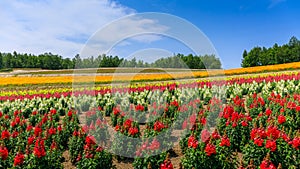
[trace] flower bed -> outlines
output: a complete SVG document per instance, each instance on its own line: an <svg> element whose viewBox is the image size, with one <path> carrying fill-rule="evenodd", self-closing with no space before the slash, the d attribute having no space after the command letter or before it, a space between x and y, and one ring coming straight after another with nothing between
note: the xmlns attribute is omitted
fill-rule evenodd
<svg viewBox="0 0 300 169"><path fill-rule="evenodd" d="M112 168L113 157L119 160L131 159L134 168L169 168L178 167L171 163L172 146L177 142L170 138L180 138L180 147L183 154L181 158L181 166L186 169L193 168L272 168L280 166L284 168L297 168L300 164L300 113L300 82L299 84L300 74L286 74L238 78L215 81L202 81L186 83L172 83L144 85L116 88L100 87L84 89L73 92L69 89L53 89L53 91L23 91L23 96L13 92L4 92L0 98L0 130L1 134L0 145L0 168L63 168L62 164L63 160L62 152L68 151L73 165L79 168ZM140 142L129 141L136 139L142 140ZM181 131L177 136L174 131Z"/></svg>

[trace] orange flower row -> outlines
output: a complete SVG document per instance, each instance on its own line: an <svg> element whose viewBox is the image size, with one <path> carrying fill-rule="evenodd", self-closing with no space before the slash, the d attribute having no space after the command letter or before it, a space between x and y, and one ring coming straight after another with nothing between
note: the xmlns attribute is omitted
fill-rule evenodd
<svg viewBox="0 0 300 169"><path fill-rule="evenodd" d="M283 64L278 65L262 66L246 68L241 68L225 70L217 70L190 72L169 73L137 74L120 75L116 74L112 75L82 76L42 76L36 77L38 76L24 77L0 77L0 85L20 85L41 84L54 84L79 83L94 82L99 83L120 82L124 81L128 82L133 81L149 81L177 79L189 78L204 77L222 75L231 75L242 74L257 73L274 71L278 71L292 69L300 69L300 62L293 63Z"/></svg>
<svg viewBox="0 0 300 169"><path fill-rule="evenodd" d="M241 68L225 70L225 74L228 75L242 74L255 73L267 72L274 71L278 71L296 69L300 69L300 62L292 62L294 63L279 64L275 65L261 66L245 68Z"/></svg>

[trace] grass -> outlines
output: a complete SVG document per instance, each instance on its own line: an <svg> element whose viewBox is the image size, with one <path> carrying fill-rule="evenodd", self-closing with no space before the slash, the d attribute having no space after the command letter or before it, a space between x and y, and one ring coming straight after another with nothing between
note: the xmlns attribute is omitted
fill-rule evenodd
<svg viewBox="0 0 300 169"><path fill-rule="evenodd" d="M14 70L11 68L6 68L4 69L0 69L0 73L3 72L12 72Z"/></svg>

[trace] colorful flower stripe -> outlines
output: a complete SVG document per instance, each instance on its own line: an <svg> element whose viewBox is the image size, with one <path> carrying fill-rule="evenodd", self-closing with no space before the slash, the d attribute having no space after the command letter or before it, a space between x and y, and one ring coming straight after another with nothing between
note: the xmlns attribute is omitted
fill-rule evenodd
<svg viewBox="0 0 300 169"><path fill-rule="evenodd" d="M12 100L19 99L23 100L23 99L27 98L31 99L35 97L47 98L54 97L58 98L62 96L80 95L84 94L93 95L101 94L109 92L115 92L117 91L122 93L130 91L129 92L149 90L164 90L167 88L174 88L176 87L181 88L185 87L189 88L193 88L198 87L202 88L205 86L210 87L213 85L219 85L217 86L238 84L238 85L256 82L256 83L260 83L265 82L265 83L272 82L277 82L283 80L285 81L290 80L300 80L300 73L292 73L279 73L250 76L241 77L235 78L217 79L212 81L205 79L194 81L167 82L161 82L149 84L145 83L136 85L120 85L113 88L110 86L99 86L75 88L70 87L62 88L45 89L37 90L9 90L5 91L5 90L0 91L0 100Z"/></svg>
<svg viewBox="0 0 300 169"><path fill-rule="evenodd" d="M63 84L76 82L81 83L91 82L102 83L108 83L113 81L117 82L122 81L145 81L162 80L179 79L188 78L205 77L221 75L231 75L252 73L256 73L270 71L276 71L292 69L300 69L300 62L294 62L296 63L280 64L281 65L262 66L247 68L243 68L224 70L205 71L195 72L173 73L151 74L140 74L129 76L131 75L118 75L96 76L59 76L37 77L0 77L0 85L18 85L41 84Z"/></svg>
<svg viewBox="0 0 300 169"><path fill-rule="evenodd" d="M251 73L269 72L272 71L290 70L293 69L300 69L300 62L294 62L292 63L281 64L275 65L261 66L245 68L241 68L225 70L225 74L228 75L242 74Z"/></svg>

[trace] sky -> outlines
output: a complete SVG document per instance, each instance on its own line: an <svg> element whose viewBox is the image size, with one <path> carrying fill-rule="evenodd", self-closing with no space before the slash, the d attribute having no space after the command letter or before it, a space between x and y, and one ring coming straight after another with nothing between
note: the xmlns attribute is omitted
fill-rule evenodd
<svg viewBox="0 0 300 169"><path fill-rule="evenodd" d="M280 45L287 43L291 37L295 36L300 40L300 26L299 17L300 1L296 0L91 0L87 1L83 0L0 0L0 52L14 52L38 54L49 52L71 58L93 45L91 42L101 41L102 44L88 50L98 53L106 53L127 58L138 57L150 62L158 58L179 53L188 54L205 54L213 51L220 59L224 69L240 67L243 50L249 50L256 46L272 47L276 43ZM199 41L199 45L212 50L202 48L198 50L192 49L190 44L186 43L182 39L177 39L172 36L165 36L173 29L180 29L180 33L191 38L205 38ZM149 17L142 18L126 17L137 15L145 12L152 12L163 13L173 15L169 18L179 17L180 22L156 19ZM191 35L192 24L202 35ZM132 36L135 32L143 34ZM124 35L130 35L126 39ZM208 44L207 48L204 43Z"/></svg>

